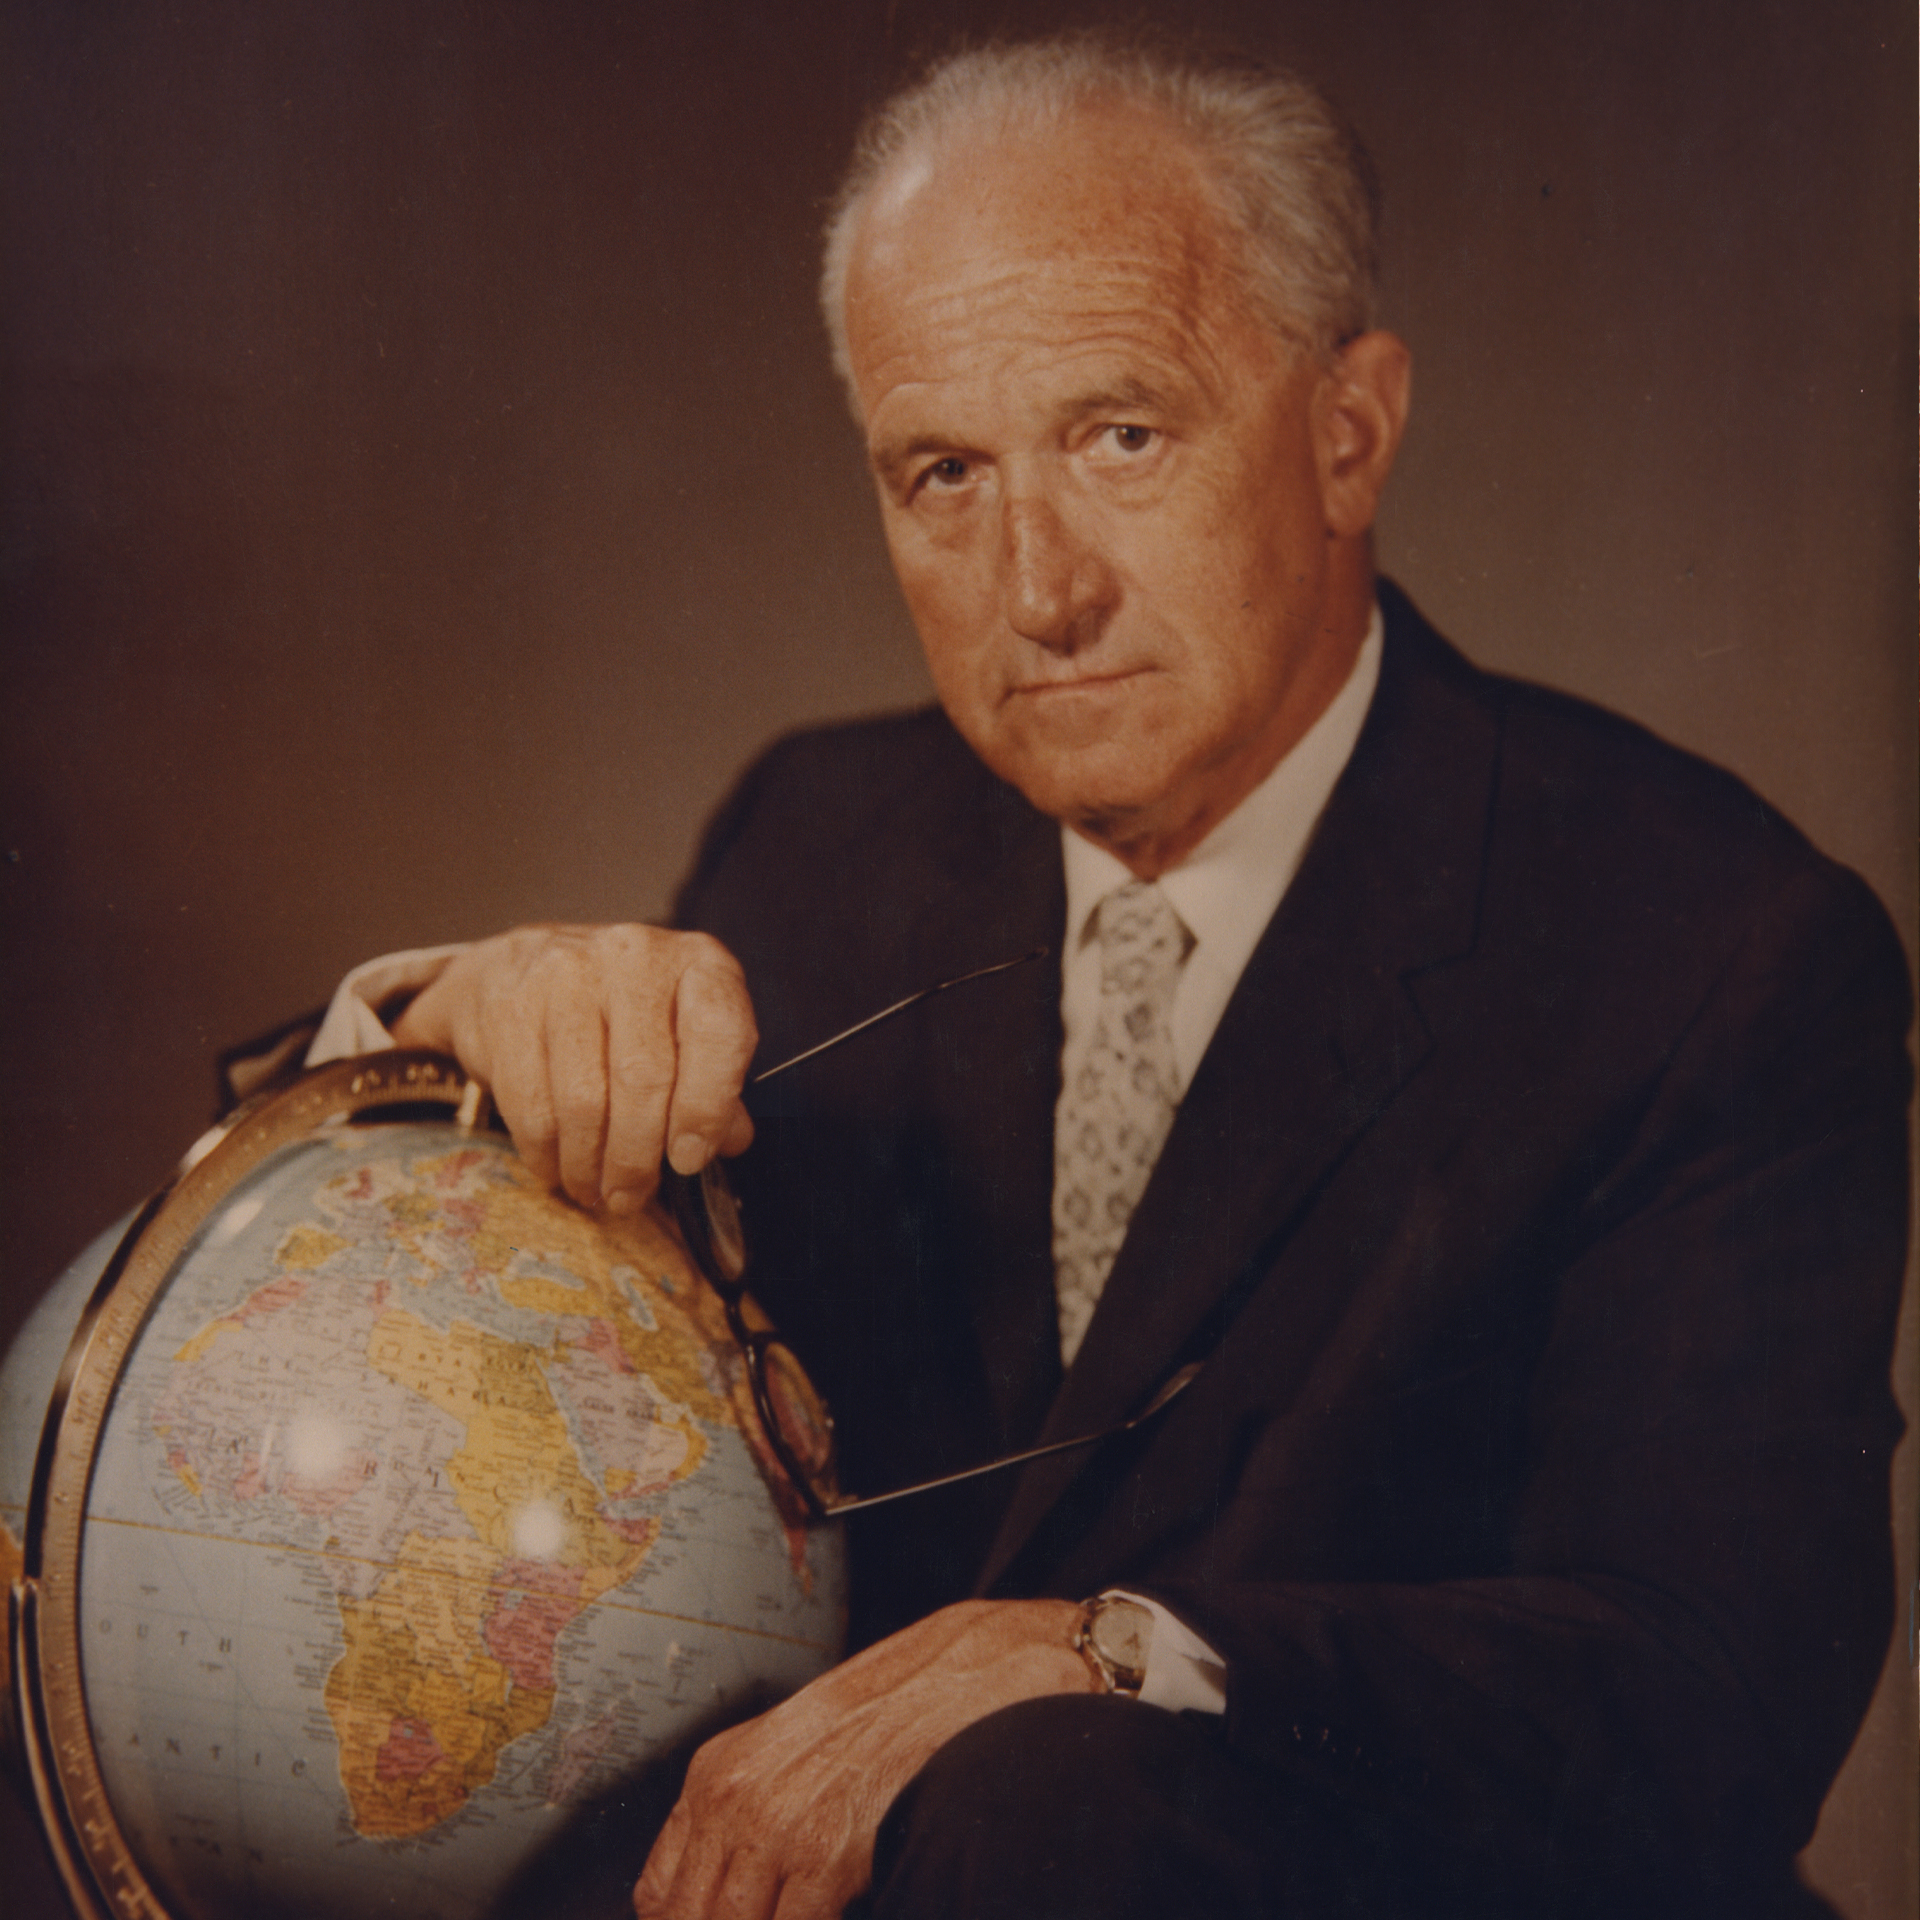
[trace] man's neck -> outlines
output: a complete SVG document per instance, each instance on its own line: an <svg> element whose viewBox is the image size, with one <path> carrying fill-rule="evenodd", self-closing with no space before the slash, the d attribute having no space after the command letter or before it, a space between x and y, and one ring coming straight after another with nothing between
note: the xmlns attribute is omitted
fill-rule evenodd
<svg viewBox="0 0 1920 1920"><path fill-rule="evenodd" d="M1293 877L1364 726L1378 680L1383 643L1377 614L1347 681L1313 727L1262 784L1181 861L1160 874L1159 885L1197 943L1183 972L1173 1011L1173 1037L1182 1085L1190 1077L1243 970ZM1098 901L1129 879L1129 871L1114 855L1074 832L1062 829L1067 909L1062 1008L1070 1023L1099 991L1098 953L1085 939Z"/></svg>
<svg viewBox="0 0 1920 1920"><path fill-rule="evenodd" d="M1137 879L1152 881L1184 862L1253 794L1315 729L1352 678L1359 654L1377 616L1370 551L1356 553L1357 566L1342 567L1323 607L1323 629L1269 725L1213 773L1195 783L1197 792L1175 816L1153 809L1065 821L1065 826L1123 863Z"/></svg>

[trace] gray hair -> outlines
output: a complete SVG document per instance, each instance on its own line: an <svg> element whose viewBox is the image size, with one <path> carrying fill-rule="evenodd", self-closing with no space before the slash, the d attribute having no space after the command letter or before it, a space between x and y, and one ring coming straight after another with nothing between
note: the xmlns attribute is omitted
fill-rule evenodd
<svg viewBox="0 0 1920 1920"><path fill-rule="evenodd" d="M1374 323L1378 187L1371 159L1345 119L1311 83L1282 69L1168 51L1152 43L1098 31L956 52L941 59L867 117L827 223L820 295L836 368L853 392L845 324L846 281L860 217L879 183L907 156L922 152L963 121L1055 125L1086 103L1113 98L1156 111L1193 145L1209 175L1230 232L1237 238L1246 294L1256 312L1294 347L1322 358Z"/></svg>

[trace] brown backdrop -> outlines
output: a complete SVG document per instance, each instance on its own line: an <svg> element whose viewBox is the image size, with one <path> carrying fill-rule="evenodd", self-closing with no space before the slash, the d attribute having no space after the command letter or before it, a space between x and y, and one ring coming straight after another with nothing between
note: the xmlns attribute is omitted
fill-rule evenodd
<svg viewBox="0 0 1920 1920"><path fill-rule="evenodd" d="M7 197L0 896L5 966L0 1095L4 1338L67 1254L159 1177L207 1116L214 1049L320 999L355 957L538 918L656 913L732 769L776 729L925 696L811 307L814 229L858 112L918 52L968 33L1098 17L1070 0L708 0L706 7L559 0L10 1L0 42ZM1384 562L1478 658L1597 696L1740 771L1876 884L1911 936L1913 913L1913 14L1890 0L1243 0L1163 0L1150 15L1301 60L1347 102L1377 150L1389 195L1388 316L1415 344L1417 410L1382 540ZM1821 1834L1815 1876L1859 1920L1913 1912L1912 1682L1886 1688ZM16 1882L15 1912L39 1912L48 1896Z"/></svg>

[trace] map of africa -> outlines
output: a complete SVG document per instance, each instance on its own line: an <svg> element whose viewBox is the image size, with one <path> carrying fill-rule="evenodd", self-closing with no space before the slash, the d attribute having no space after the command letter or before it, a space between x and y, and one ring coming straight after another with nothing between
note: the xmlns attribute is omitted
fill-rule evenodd
<svg viewBox="0 0 1920 1920"><path fill-rule="evenodd" d="M837 1539L810 1531L773 1499L748 1395L719 1304L651 1218L610 1227L541 1191L504 1141L440 1126L389 1125L306 1141L267 1163L217 1208L171 1279L126 1365L104 1430L88 1511L80 1597L88 1706L108 1794L149 1875L181 1912L392 1910L425 1917L471 1915L581 1797L724 1712L804 1684L838 1649L842 1604Z"/></svg>

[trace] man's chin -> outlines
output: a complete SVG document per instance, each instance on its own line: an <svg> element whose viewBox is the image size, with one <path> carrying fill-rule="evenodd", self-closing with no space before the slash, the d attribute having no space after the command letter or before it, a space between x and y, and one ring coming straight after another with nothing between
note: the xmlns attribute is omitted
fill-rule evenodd
<svg viewBox="0 0 1920 1920"><path fill-rule="evenodd" d="M1206 790L1179 769L1147 755L1097 751L1067 758L1043 755L1029 761L1013 757L997 762L983 753L993 770L1018 789L1035 808L1112 853L1143 877L1151 878L1189 853L1222 809L1208 807Z"/></svg>
<svg viewBox="0 0 1920 1920"><path fill-rule="evenodd" d="M1111 775L1101 780L1065 777L1057 766L1036 769L1029 779L1008 776L1037 810L1116 852L1158 836L1164 828L1167 809L1165 796L1153 785L1137 778L1125 780Z"/></svg>

